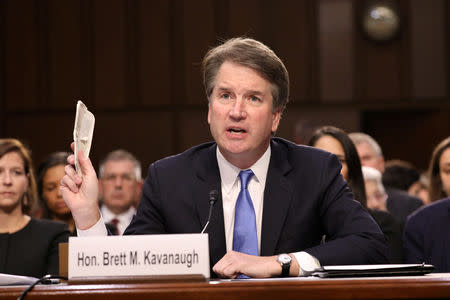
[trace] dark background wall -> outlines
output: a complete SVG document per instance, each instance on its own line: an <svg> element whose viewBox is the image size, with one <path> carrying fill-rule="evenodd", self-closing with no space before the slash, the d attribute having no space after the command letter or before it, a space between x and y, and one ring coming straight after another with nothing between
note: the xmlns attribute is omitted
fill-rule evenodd
<svg viewBox="0 0 450 300"><path fill-rule="evenodd" d="M254 37L269 45L285 61L291 77L291 101L284 116L278 135L289 139L293 138L295 124L299 120L312 120L318 124L331 124L349 131L362 130L374 136L383 147L386 158L404 158L425 169L433 147L443 138L450 135L449 58L450 6L446 0L383 1L399 9L402 19L401 35L387 43L373 43L361 33L359 19L364 8L375 1L349 0L151 0L0 0L0 136L21 138L32 148L35 161L39 161L49 152L68 149L71 142L76 101L81 99L97 117L91 156L95 165L106 152L121 147L130 150L140 158L145 166L162 157L180 152L191 146L211 139L206 119L207 106L200 79L200 61L205 52L221 40L238 35Z"/></svg>

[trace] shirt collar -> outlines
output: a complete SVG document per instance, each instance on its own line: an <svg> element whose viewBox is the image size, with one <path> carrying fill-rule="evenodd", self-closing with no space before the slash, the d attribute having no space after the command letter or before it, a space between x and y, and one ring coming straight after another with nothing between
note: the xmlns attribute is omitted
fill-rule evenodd
<svg viewBox="0 0 450 300"><path fill-rule="evenodd" d="M124 222L128 220L131 220L136 211L134 207L132 206L126 211L122 213L117 215L115 214L110 210L108 208L106 205L102 205L101 207L101 211L103 218L107 221L105 222L110 222L112 219L117 218L120 222Z"/></svg>
<svg viewBox="0 0 450 300"><path fill-rule="evenodd" d="M216 153L221 179L222 188L224 192L228 194L231 190L234 185L237 182L239 173L242 170L228 162L217 147L216 149ZM270 160L271 152L271 146L269 145L263 155L249 168L253 171L255 180L263 186L265 186L266 179Z"/></svg>

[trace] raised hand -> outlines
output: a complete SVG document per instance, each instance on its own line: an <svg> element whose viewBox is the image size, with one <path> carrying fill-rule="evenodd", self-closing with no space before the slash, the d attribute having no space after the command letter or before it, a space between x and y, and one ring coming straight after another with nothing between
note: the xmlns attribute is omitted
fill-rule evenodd
<svg viewBox="0 0 450 300"><path fill-rule="evenodd" d="M75 158L73 154L68 157L68 164L65 168L65 175L62 179L60 185L60 189L63 197L67 205L71 211L77 228L84 230L89 228L97 223L100 218L100 213L98 205L98 180L95 171L89 158L85 158L81 150L78 155L82 176L82 178L77 174L74 167L75 163ZM70 147L74 148L74 142Z"/></svg>

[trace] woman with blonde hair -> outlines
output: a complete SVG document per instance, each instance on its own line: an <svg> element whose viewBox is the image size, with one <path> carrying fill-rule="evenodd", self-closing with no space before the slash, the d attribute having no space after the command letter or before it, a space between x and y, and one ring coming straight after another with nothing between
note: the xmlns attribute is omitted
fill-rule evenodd
<svg viewBox="0 0 450 300"><path fill-rule="evenodd" d="M69 232L66 224L45 220L34 219L29 216L31 210L37 198L36 182L30 152L18 139L0 139L0 273L41 277L47 274L58 274L58 243L67 241Z"/></svg>

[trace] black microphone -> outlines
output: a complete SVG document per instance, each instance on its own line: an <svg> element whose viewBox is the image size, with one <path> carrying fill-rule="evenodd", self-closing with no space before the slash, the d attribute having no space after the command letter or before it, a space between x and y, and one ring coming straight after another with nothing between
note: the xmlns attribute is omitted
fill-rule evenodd
<svg viewBox="0 0 450 300"><path fill-rule="evenodd" d="M207 227L210 221L210 219L212 214L212 210L215 203L218 199L218 191L216 190L211 190L209 193L209 201L210 205L209 209L209 213L207 221L202 231L201 230L201 234L203 234Z"/></svg>

